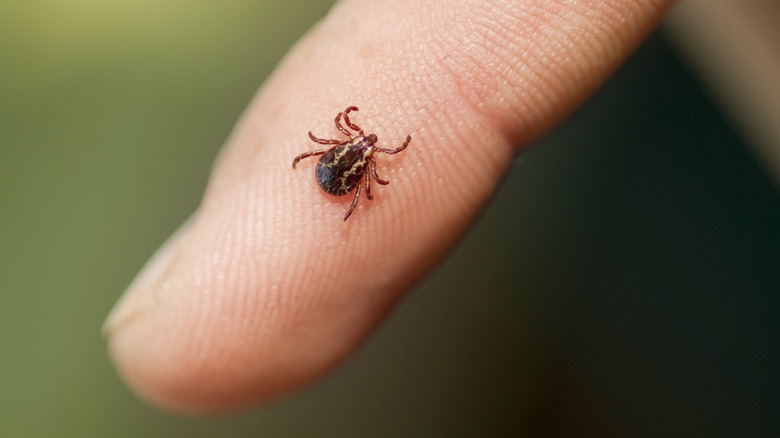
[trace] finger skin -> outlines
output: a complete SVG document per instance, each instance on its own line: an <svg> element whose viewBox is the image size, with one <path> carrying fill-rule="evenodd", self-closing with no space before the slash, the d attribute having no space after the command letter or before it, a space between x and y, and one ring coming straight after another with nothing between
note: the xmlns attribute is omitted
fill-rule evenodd
<svg viewBox="0 0 780 438"><path fill-rule="evenodd" d="M229 411L264 402L308 383L341 362L381 320L404 293L438 261L466 231L502 177L517 150L561 120L594 91L656 25L671 0L551 1L413 1L354 0L340 3L288 55L250 105L222 151L197 214L156 255L119 302L105 324L110 353L123 379L142 397L163 408L188 413ZM332 122L336 114L352 104L360 109L350 114L351 121L379 138L378 147L395 149L411 134L412 140L401 154L376 156L379 174L391 184L372 188L373 200L362 197L348 221L341 220L352 198L326 195L312 176L317 157L307 158L291 168L294 156L320 147L307 138L310 130L319 138L344 138Z"/></svg>

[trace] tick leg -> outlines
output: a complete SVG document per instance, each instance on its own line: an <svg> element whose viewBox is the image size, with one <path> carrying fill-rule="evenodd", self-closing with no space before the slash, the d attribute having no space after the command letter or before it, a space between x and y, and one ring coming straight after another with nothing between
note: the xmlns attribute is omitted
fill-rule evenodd
<svg viewBox="0 0 780 438"><path fill-rule="evenodd" d="M344 134L351 138L352 134L348 131L340 124L340 120L342 116L344 116L345 122L349 127L350 124L348 118L345 113L340 112L336 117L335 120L335 124L338 130ZM348 113L350 109L351 107L346 110Z"/></svg>
<svg viewBox="0 0 780 438"><path fill-rule="evenodd" d="M342 142L334 139L330 140L324 139L320 139L316 137L310 132L308 134L311 140L317 143L325 145L332 144L339 144Z"/></svg>
<svg viewBox="0 0 780 438"><path fill-rule="evenodd" d="M327 152L328 150L329 149L325 149L321 150L317 150L308 152L301 154L294 158L292 165L293 168L295 168L296 164L302 159L312 156L317 155L321 155Z"/></svg>
<svg viewBox="0 0 780 438"><path fill-rule="evenodd" d="M357 187L356 191L355 196L350 206L345 215L343 220L346 221L353 211L358 201L360 195L361 189L361 184L358 184Z"/></svg>
<svg viewBox="0 0 780 438"><path fill-rule="evenodd" d="M370 160L371 162L371 175L375 178L378 183L382 185L386 185L389 184L389 181L382 180L378 175L377 172L377 167L375 159L372 156ZM371 199L370 196L369 199Z"/></svg>
<svg viewBox="0 0 780 438"><path fill-rule="evenodd" d="M369 200L373 200L373 195L371 194L370 187L370 179L371 181L370 175L367 171L366 173L366 179L365 183L366 187L366 195Z"/></svg>
<svg viewBox="0 0 780 438"><path fill-rule="evenodd" d="M360 136L364 136L363 130L357 125L351 122L350 121L348 116L349 112L354 111L358 111L358 108L354 106L351 106L347 108L343 114L344 120L348 127L357 132L359 132ZM337 122L337 127L338 125L338 120Z"/></svg>
<svg viewBox="0 0 780 438"><path fill-rule="evenodd" d="M403 145L396 149L387 149L376 147L376 150L387 154L394 154L398 153L402 151L406 148L409 143L411 139L411 136L407 136L407 138Z"/></svg>

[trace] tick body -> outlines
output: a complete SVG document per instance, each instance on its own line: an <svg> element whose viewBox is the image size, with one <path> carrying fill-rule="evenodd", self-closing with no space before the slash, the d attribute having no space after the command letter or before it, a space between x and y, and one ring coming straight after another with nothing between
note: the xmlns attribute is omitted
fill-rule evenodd
<svg viewBox="0 0 780 438"><path fill-rule="evenodd" d="M383 180L378 176L375 153L395 154L405 150L411 139L410 135L401 146L395 149L386 149L376 146L377 138L375 134L365 135L363 130L349 120L349 113L359 109L354 106L350 106L336 116L335 123L338 130L350 139L345 141L333 139L322 139L315 137L310 131L308 134L311 140L322 145L334 145L330 148L306 152L295 157L292 164L293 169L300 160L311 156L322 155L317 163L315 172L317 181L323 190L333 195L343 196L355 189L355 196L344 217L344 222L348 219L357 204L364 181L366 194L369 200L373 199L370 189L370 184L372 176L380 185L388 185L388 181ZM340 124L342 117L347 129ZM354 135L348 129L355 131Z"/></svg>

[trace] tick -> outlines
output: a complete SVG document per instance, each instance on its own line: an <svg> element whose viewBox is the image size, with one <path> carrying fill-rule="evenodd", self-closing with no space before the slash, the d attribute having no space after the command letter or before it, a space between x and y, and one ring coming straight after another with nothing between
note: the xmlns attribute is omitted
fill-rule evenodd
<svg viewBox="0 0 780 438"><path fill-rule="evenodd" d="M350 106L336 116L335 121L336 128L350 139L345 141L334 139L321 139L314 136L310 130L308 134L311 140L322 145L334 145L328 149L321 149L303 153L294 158L292 165L293 169L299 161L310 156L322 155L317 164L315 170L317 181L322 189L327 193L338 196L343 196L350 192L356 187L354 198L344 217L344 222L348 219L357 204L361 191L362 182L365 175L365 187L366 195L369 200L373 199L370 189L371 176L381 185L388 185L389 181L382 180L377 173L377 166L374 154L380 152L387 154L395 154L405 150L411 139L410 135L401 146L395 149L386 149L375 146L378 139L375 134L365 135L363 130L349 120L349 113L359 109L354 106ZM357 133L352 135L340 122L342 118L348 128Z"/></svg>

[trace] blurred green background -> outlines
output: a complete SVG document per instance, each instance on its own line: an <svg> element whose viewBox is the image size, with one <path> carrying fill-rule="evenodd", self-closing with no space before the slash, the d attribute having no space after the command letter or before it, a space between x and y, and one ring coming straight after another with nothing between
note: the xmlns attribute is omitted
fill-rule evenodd
<svg viewBox="0 0 780 438"><path fill-rule="evenodd" d="M776 436L780 434L780 317L780 196L729 121L723 117L662 35L654 35L620 73L574 119L521 156L483 217L453 255L408 298L353 359L322 382L262 409L218 419L180 418L156 411L136 399L115 375L98 330L105 314L153 251L197 206L214 156L248 101L285 52L331 5L314 1L216 2L100 2L88 0L23 2L4 0L0 8L0 437L423 436Z"/></svg>

